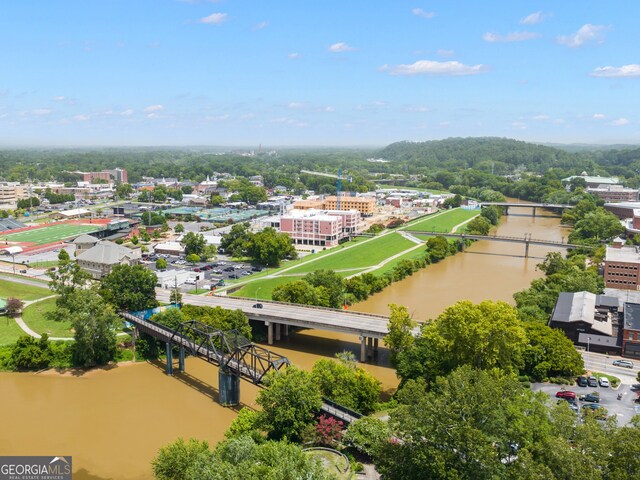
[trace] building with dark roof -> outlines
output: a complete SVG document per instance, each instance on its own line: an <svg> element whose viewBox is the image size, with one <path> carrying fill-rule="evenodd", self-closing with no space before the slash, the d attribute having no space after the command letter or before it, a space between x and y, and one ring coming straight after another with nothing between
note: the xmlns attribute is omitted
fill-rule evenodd
<svg viewBox="0 0 640 480"><path fill-rule="evenodd" d="M622 355L627 357L640 358L640 304L634 303L625 303L624 306L623 325L622 342Z"/></svg>
<svg viewBox="0 0 640 480"><path fill-rule="evenodd" d="M619 353L621 348L619 337L619 318L618 314L619 302L617 298L603 295L596 295L591 292L564 292L560 293L549 323L549 327L562 329L566 335L574 344L589 347L594 351L600 351L608 353Z"/></svg>

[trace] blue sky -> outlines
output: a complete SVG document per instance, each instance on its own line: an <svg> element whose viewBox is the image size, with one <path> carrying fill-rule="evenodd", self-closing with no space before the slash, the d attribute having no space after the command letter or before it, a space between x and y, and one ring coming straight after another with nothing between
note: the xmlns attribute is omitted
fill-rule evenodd
<svg viewBox="0 0 640 480"><path fill-rule="evenodd" d="M325 145L382 145L401 140L427 140L458 136L499 136L539 142L640 143L640 1L606 2L590 0L535 1L491 0L373 1L227 0L22 0L2 3L0 25L0 145L224 145L228 146Z"/></svg>

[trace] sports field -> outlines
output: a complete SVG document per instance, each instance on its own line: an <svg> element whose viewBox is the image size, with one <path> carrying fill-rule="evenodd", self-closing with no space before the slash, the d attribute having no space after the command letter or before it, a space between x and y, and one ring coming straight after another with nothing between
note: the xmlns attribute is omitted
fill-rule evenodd
<svg viewBox="0 0 640 480"><path fill-rule="evenodd" d="M42 245L56 242L77 236L84 233L94 232L100 230L102 226L96 225L86 225L80 224L58 223L60 224L47 225L40 228L13 233L0 235L0 240L6 240L10 242L28 243L34 245Z"/></svg>

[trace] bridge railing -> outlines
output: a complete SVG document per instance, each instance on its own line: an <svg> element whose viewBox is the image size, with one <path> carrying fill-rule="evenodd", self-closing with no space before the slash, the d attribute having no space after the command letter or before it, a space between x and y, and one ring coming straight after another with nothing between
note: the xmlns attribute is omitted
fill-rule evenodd
<svg viewBox="0 0 640 480"><path fill-rule="evenodd" d="M323 396L323 403L336 410L337 411L345 413L350 416L356 419L362 418L363 416L362 414L342 405L339 404ZM327 412L330 413L332 412Z"/></svg>

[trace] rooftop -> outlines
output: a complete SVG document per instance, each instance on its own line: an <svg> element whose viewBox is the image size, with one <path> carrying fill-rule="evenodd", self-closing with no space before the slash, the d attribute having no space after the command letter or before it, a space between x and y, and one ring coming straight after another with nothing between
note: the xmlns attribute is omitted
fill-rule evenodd
<svg viewBox="0 0 640 480"><path fill-rule="evenodd" d="M618 248L615 248L611 246L607 246L606 249L605 261L618 262L636 263L640 263L640 254L636 246L630 246Z"/></svg>
<svg viewBox="0 0 640 480"><path fill-rule="evenodd" d="M624 307L624 330L640 330L640 304L634 303L625 303Z"/></svg>
<svg viewBox="0 0 640 480"><path fill-rule="evenodd" d="M77 259L88 262L111 265L119 264L124 257L132 257L134 256L133 252L129 249L113 243L103 241L86 251L78 255Z"/></svg>
<svg viewBox="0 0 640 480"><path fill-rule="evenodd" d="M551 321L563 323L580 322L590 323L592 329L606 335L613 335L613 327L612 322L608 315L604 316L599 314L596 319L597 306L609 306L606 304L615 304L617 307L617 299L613 298L607 298L603 296L584 291L582 292L561 292L555 307ZM597 300L606 302L599 305Z"/></svg>

